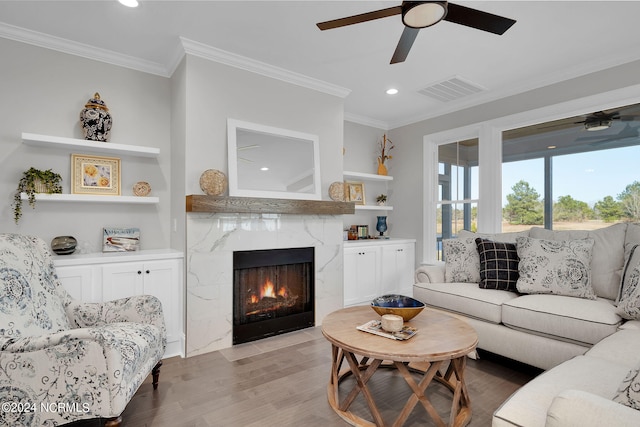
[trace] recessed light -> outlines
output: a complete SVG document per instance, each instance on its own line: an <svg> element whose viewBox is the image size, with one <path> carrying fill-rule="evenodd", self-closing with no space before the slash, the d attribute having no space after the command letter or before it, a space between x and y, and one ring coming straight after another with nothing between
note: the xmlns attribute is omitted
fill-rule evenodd
<svg viewBox="0 0 640 427"><path fill-rule="evenodd" d="M546 149L554 149L558 147L555 145L550 145L546 147L548 148Z"/></svg>
<svg viewBox="0 0 640 427"><path fill-rule="evenodd" d="M137 0L118 0L118 2L125 6L133 8L138 6L139 4Z"/></svg>
<svg viewBox="0 0 640 427"><path fill-rule="evenodd" d="M398 90L394 88L391 88L387 90L386 93L390 95L394 95L398 93Z"/></svg>
<svg viewBox="0 0 640 427"><path fill-rule="evenodd" d="M270 169L267 167L261 167L260 170L263 171L267 171Z"/></svg>

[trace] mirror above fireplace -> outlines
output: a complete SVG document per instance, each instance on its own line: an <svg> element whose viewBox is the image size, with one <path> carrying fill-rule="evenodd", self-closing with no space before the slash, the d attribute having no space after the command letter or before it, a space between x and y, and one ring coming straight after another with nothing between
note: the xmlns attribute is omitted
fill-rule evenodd
<svg viewBox="0 0 640 427"><path fill-rule="evenodd" d="M264 197L269 198L321 200L321 192L319 149L318 136L310 134L232 119L227 119L228 151L229 192L230 196Z"/></svg>

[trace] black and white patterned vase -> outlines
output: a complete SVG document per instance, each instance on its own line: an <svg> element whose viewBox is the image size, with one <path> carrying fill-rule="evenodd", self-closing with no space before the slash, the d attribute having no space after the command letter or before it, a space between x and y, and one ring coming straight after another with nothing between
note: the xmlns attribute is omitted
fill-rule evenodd
<svg viewBox="0 0 640 427"><path fill-rule="evenodd" d="M112 123L112 118L106 105L100 98L100 94L96 92L93 98L89 99L89 100L80 114L80 121L83 131L85 139L89 140L105 142L109 140Z"/></svg>

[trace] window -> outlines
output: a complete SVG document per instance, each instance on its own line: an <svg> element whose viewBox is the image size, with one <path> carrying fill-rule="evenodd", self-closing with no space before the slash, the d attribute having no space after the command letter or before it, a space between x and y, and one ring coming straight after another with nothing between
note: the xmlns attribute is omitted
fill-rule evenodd
<svg viewBox="0 0 640 427"><path fill-rule="evenodd" d="M567 229L595 229L608 226L615 222L640 220L640 180L640 175L637 171L637 160L640 156L640 104L579 116L503 132L502 186L503 194L503 231L515 231L536 225L558 230Z"/></svg>
<svg viewBox="0 0 640 427"><path fill-rule="evenodd" d="M469 140L439 145L438 150L438 190L439 195L437 204L436 223L437 238L436 242L438 259L442 259L442 240L456 236L461 229L471 230L475 231L476 227L477 200L478 196L478 138Z"/></svg>

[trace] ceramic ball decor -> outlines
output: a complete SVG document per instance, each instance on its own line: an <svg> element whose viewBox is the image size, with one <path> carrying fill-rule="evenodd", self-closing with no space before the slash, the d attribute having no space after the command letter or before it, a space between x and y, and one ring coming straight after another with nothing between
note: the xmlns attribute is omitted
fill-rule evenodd
<svg viewBox="0 0 640 427"><path fill-rule="evenodd" d="M77 244L77 240L72 236L58 236L53 239L51 243L51 247L53 252L59 255L68 255L73 253L76 249Z"/></svg>
<svg viewBox="0 0 640 427"><path fill-rule="evenodd" d="M110 131L112 127L112 118L106 105L100 98L100 94L96 92L93 98L89 99L84 108L80 113L80 121L83 131L85 140L88 140L104 142L108 141L110 137Z"/></svg>

